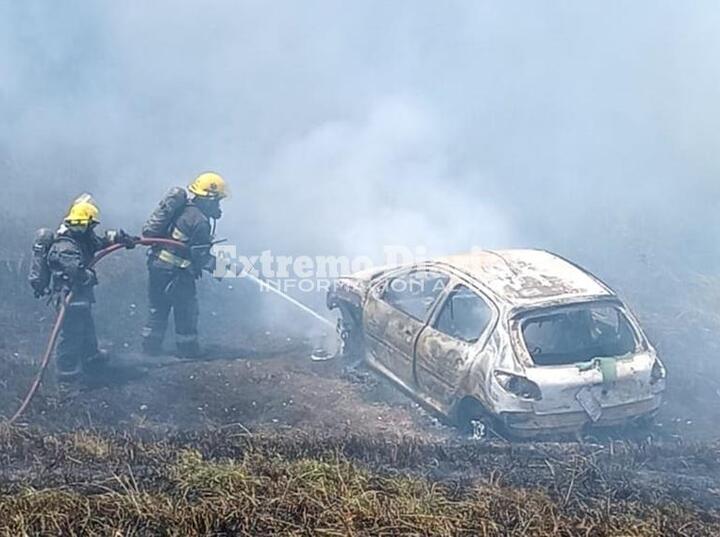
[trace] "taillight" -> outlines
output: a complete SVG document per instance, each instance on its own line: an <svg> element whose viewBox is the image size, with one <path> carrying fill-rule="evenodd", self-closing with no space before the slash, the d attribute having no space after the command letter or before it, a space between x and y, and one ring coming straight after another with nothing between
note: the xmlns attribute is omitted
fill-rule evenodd
<svg viewBox="0 0 720 537"><path fill-rule="evenodd" d="M656 358L653 364L651 371L651 377L650 384L656 384L657 382L666 378L666 369L662 364L659 359Z"/></svg>
<svg viewBox="0 0 720 537"><path fill-rule="evenodd" d="M525 377L507 372L495 370L495 377L502 388L506 391L518 397L525 399L539 400L543 398L538 385Z"/></svg>

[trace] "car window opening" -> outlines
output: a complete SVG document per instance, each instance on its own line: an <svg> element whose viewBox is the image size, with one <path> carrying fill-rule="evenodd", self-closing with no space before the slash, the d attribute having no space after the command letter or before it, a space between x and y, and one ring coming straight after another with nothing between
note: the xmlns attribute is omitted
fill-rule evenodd
<svg viewBox="0 0 720 537"><path fill-rule="evenodd" d="M565 365L589 361L599 357L614 357L626 355L635 352L637 345L635 331L625 315L616 306L595 304L579 307L564 308L528 318L522 323L522 335L528 350L535 364L542 366Z"/></svg>
<svg viewBox="0 0 720 537"><path fill-rule="evenodd" d="M430 271L415 271L391 279L384 289L382 297L386 302L404 313L418 320L423 320L443 290L449 279L449 276Z"/></svg>
<svg viewBox="0 0 720 537"><path fill-rule="evenodd" d="M461 284L451 293L442 307L435 324L436 329L450 336L469 343L477 341L492 319L492 310L480 296L465 286Z"/></svg>

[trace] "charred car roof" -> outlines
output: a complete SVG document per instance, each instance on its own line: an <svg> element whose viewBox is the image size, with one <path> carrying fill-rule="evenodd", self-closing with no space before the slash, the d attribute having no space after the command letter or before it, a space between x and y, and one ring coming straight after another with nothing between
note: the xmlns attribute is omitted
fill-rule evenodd
<svg viewBox="0 0 720 537"><path fill-rule="evenodd" d="M434 260L440 264L446 264L478 281L499 300L505 302L514 307L524 307L540 305L551 302L577 301L598 297L614 297L614 293L598 279L580 267L558 256L543 250L516 249L512 250L486 250L465 254L444 257Z"/></svg>
<svg viewBox="0 0 720 537"><path fill-rule="evenodd" d="M480 250L470 253L434 258L418 264L375 267L357 272L341 279L369 283L377 278L403 269L436 267L452 273L458 273L478 283L496 302L503 303L514 309L534 308L559 303L579 302L592 299L615 298L615 293L589 272L561 257L544 250L526 249L510 249L506 250Z"/></svg>

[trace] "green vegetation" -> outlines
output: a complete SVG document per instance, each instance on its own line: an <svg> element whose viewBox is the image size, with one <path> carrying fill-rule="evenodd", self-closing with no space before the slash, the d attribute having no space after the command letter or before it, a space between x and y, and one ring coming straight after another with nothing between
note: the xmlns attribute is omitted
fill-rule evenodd
<svg viewBox="0 0 720 537"><path fill-rule="evenodd" d="M415 440L387 440L356 437L333 438L312 435L284 436L251 436L220 432L163 437L84 431L53 436L6 429L0 432L0 535L193 535L461 535L719 535L720 519L714 511L699 510L670 474L660 481L647 479L659 468L683 467L685 476L717 471L720 450L709 447L677 447L615 445L613 449L555 444L517 445L425 443Z"/></svg>

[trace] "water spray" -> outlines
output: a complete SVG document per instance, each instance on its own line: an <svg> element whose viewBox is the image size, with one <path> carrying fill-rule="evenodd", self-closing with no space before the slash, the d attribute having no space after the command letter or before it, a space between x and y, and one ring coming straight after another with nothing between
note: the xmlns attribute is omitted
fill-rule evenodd
<svg viewBox="0 0 720 537"><path fill-rule="evenodd" d="M283 292L275 286L248 272L242 275L248 278L255 282L261 289L265 289L277 295L332 329L335 330L335 323L322 316L307 306ZM325 348L315 348L311 354L310 358L314 361L324 361L329 360L335 357L335 353L328 352Z"/></svg>
<svg viewBox="0 0 720 537"><path fill-rule="evenodd" d="M250 273L247 272L242 275L248 278L256 283L262 288L274 293L292 304L298 308L312 316L317 320L335 330L335 324L300 302L282 291L273 285Z"/></svg>

